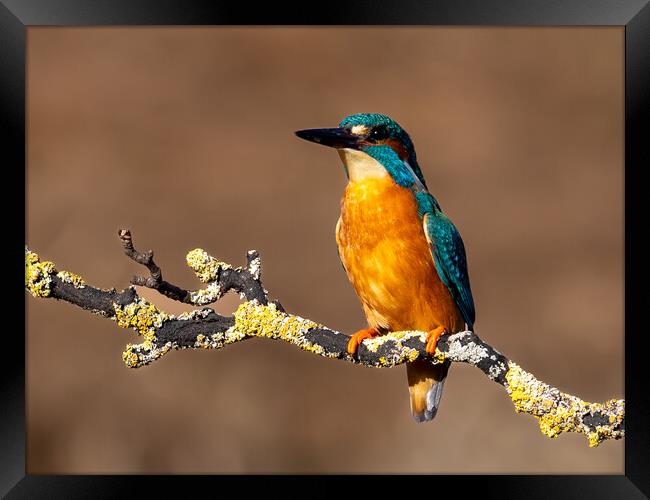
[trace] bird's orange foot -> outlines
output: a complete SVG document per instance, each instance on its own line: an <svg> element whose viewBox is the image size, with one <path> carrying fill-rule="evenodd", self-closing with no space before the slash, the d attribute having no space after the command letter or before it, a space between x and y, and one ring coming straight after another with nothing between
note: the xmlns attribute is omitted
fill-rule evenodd
<svg viewBox="0 0 650 500"><path fill-rule="evenodd" d="M375 328L367 328L359 331L352 335L348 343L347 349L349 356L354 356L360 344L363 340L367 338L371 338L375 337L379 335L379 331Z"/></svg>
<svg viewBox="0 0 650 500"><path fill-rule="evenodd" d="M434 355L438 341L441 335L447 333L447 329L443 326L439 326L433 330L429 331L427 335L426 348L426 352L431 355Z"/></svg>

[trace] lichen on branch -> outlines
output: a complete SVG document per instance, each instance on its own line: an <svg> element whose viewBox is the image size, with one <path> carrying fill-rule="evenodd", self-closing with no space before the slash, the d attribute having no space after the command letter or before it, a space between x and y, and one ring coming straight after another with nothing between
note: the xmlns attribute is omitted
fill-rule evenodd
<svg viewBox="0 0 650 500"><path fill-rule="evenodd" d="M393 332L362 341L354 358L347 353L348 336L307 319L285 312L279 302L269 302L268 295L261 282L261 261L257 251L247 252L247 265L236 268L213 257L200 248L187 253L187 264L207 287L194 291L188 291L163 280L161 270L153 260L153 251L139 252L134 248L131 235L127 229L118 232L126 256L149 269L150 277L133 276L130 284L148 287L175 300L192 305L204 305L215 302L231 289L245 299L232 316L223 316L206 307L176 316L168 314L138 295L134 286L120 291L99 289L87 284L81 277L66 271L57 271L53 262L41 262L38 255L26 248L25 261L25 288L33 297L60 299L114 320L120 327L132 330L142 337L141 343L127 345L121 357L128 367L139 368L159 359L174 349L217 349L254 337L281 340L318 355L372 367L387 368L422 358L434 364L447 360L472 365L484 372L487 377L505 388L517 412L527 413L537 419L542 433L552 439L564 432L578 432L586 435L590 446L596 446L606 439L623 439L625 432L625 401L612 399L604 403L589 403L540 381L479 338L474 332L466 331L440 337L435 354L426 353L426 332L416 331Z"/></svg>
<svg viewBox="0 0 650 500"><path fill-rule="evenodd" d="M515 407L515 411L530 414L538 419L541 432L552 439L564 432L580 432L586 435L592 448L606 439L617 439L624 436L624 400L610 400L604 403L588 403L576 397L562 392L540 381L513 362L509 361L506 377L506 389Z"/></svg>

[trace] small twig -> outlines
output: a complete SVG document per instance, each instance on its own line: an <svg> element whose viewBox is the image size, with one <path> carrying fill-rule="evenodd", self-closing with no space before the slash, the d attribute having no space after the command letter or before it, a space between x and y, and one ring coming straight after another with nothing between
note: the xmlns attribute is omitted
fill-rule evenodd
<svg viewBox="0 0 650 500"><path fill-rule="evenodd" d="M150 273L150 277L145 277L137 275L133 276L130 280L131 284L148 288L153 289L170 298L177 301L188 304L192 303L190 299L190 292L163 280L160 267L156 265L153 259L154 254L152 250L144 252L138 252L134 247L130 230L126 229L119 229L118 235L122 243L125 254L134 261L146 267Z"/></svg>
<svg viewBox="0 0 650 500"><path fill-rule="evenodd" d="M212 259L210 263L214 268L214 275L204 281L211 283L218 283L218 286L201 290L189 291L163 280L161 268L153 261L154 251L138 252L134 247L130 229L119 229L118 235L122 243L125 254L132 260L146 267L150 273L150 277L134 276L130 279L131 284L153 289L173 300L192 305L205 305L216 302L226 293L232 289L248 300L256 300L262 304L268 303L267 293L261 283L261 262L258 252L254 250L247 252L247 266L233 269L230 265ZM207 271L194 269L197 274Z"/></svg>

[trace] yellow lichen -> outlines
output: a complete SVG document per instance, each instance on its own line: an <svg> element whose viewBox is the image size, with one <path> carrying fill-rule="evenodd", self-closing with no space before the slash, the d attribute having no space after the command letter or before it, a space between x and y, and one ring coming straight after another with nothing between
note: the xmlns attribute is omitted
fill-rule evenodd
<svg viewBox="0 0 650 500"><path fill-rule="evenodd" d="M186 256L186 261L189 267L191 267L201 282L207 283L217 280L219 275L220 270L226 269L230 269L232 266L223 262L219 261L211 256L202 249L198 248L189 252Z"/></svg>
<svg viewBox="0 0 650 500"><path fill-rule="evenodd" d="M577 398L573 401L548 385L543 383L514 363L510 361L508 370L506 374L507 388L516 411L528 413L538 418L538 422L542 433L551 438L556 437L563 432L576 430L577 411L579 407Z"/></svg>
<svg viewBox="0 0 650 500"><path fill-rule="evenodd" d="M40 262L37 254L25 248L25 288L35 297L46 297L50 295L51 276L55 271L55 267L54 263L48 261L44 262Z"/></svg>
<svg viewBox="0 0 650 500"><path fill-rule="evenodd" d="M317 323L294 315L289 315L278 310L275 304L262 305L253 300L241 304L234 314L235 322L233 330L241 335L262 337L285 340L296 345L305 350L319 354L325 354L322 346L310 343L305 339L304 334L308 330L320 327Z"/></svg>
<svg viewBox="0 0 650 500"><path fill-rule="evenodd" d="M212 339L202 334L199 334L196 338L194 345L194 346L198 348L209 349L215 347L211 341Z"/></svg>
<svg viewBox="0 0 650 500"><path fill-rule="evenodd" d="M131 368L139 368L152 362L164 355L172 348L172 344L168 342L161 347L149 344L127 344L126 349L123 353L122 357L126 365Z"/></svg>
<svg viewBox="0 0 650 500"><path fill-rule="evenodd" d="M139 298L123 307L114 302L115 318L119 327L135 330L144 337L144 347L151 346L155 339L155 332L169 317L167 314L161 311L154 305L142 298Z"/></svg>
<svg viewBox="0 0 650 500"><path fill-rule="evenodd" d="M596 446L605 439L613 437L622 437L624 433L620 428L624 413L624 400L610 400L603 404L585 402L574 396L566 394L539 381L531 374L525 371L513 362L509 362L509 368L506 374L507 389L517 412L524 412L532 415L538 419L540 430L543 434L551 438L555 438L563 432L576 431L584 434L588 437L590 447ZM608 426L596 425L593 429L583 421L585 417L597 413L604 416L612 425Z"/></svg>
<svg viewBox="0 0 650 500"><path fill-rule="evenodd" d="M411 362L416 360L419 356L419 352L417 350L413 349L408 353L408 358ZM444 356L443 357L444 359Z"/></svg>
<svg viewBox="0 0 650 500"><path fill-rule="evenodd" d="M72 284L76 288L80 289L85 287L85 281L79 276L70 272L66 271L61 271L56 275L63 281Z"/></svg>
<svg viewBox="0 0 650 500"><path fill-rule="evenodd" d="M609 429L600 426L596 426L596 431L588 433L589 447L595 447L610 433Z"/></svg>
<svg viewBox="0 0 650 500"><path fill-rule="evenodd" d="M542 433L551 438L556 437L563 432L570 431L575 429L575 424L576 412L574 407L570 406L558 405L558 407L553 410L538 417L540 429Z"/></svg>
<svg viewBox="0 0 650 500"><path fill-rule="evenodd" d="M534 388L531 383L529 374L523 370L517 365L511 362L508 370L506 374L506 378L508 385L508 391L515 406L516 412L530 412L536 400L537 395L531 392Z"/></svg>
<svg viewBox="0 0 650 500"><path fill-rule="evenodd" d="M443 363L445 362L446 358L445 354L440 351L436 348L435 355L434 353L433 358L435 362L434 364Z"/></svg>
<svg viewBox="0 0 650 500"><path fill-rule="evenodd" d="M140 360L138 356L132 350L132 344L127 344L126 350L122 353L122 358L127 365L128 366L134 368L140 366Z"/></svg>

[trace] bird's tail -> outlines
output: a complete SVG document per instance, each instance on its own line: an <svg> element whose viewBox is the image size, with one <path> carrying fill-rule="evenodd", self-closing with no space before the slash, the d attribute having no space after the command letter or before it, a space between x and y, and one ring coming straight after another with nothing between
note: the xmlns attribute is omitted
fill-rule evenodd
<svg viewBox="0 0 650 500"><path fill-rule="evenodd" d="M417 360L406 364L407 375L409 387L411 412L414 418L417 422L423 422L432 420L436 415L441 398L445 379L447 375L450 364L449 362L434 365L427 361L423 360Z"/></svg>

